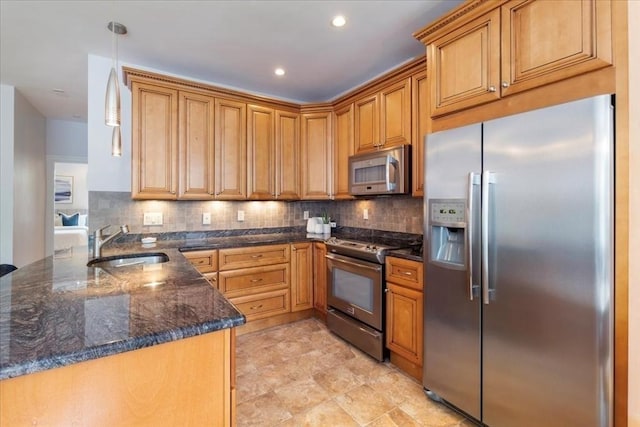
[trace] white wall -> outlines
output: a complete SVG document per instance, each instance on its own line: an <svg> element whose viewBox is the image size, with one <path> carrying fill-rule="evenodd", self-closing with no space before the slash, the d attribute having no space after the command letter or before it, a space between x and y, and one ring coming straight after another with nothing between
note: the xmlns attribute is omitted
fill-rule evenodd
<svg viewBox="0 0 640 427"><path fill-rule="evenodd" d="M46 168L45 158L46 150L46 119L18 91L14 91L14 157L13 168L14 186L13 209L13 264L20 267L45 257L45 243L43 237L45 233L46 178L45 172Z"/></svg>
<svg viewBox="0 0 640 427"><path fill-rule="evenodd" d="M629 218L629 334L629 396L628 403L629 427L640 427L640 261L640 120L640 83L638 79L640 72L640 30L638 26L640 19L640 1L628 1L629 53L629 143L630 147L629 160L629 201L630 205Z"/></svg>
<svg viewBox="0 0 640 427"><path fill-rule="evenodd" d="M82 157L86 158L88 153L87 132L87 123L63 120L51 119L47 119L46 124L46 155Z"/></svg>
<svg viewBox="0 0 640 427"><path fill-rule="evenodd" d="M131 94L128 88L123 85L121 73L119 77L121 100L121 131L123 151L121 157L111 157L111 144L112 128L104 124L104 110L106 86L112 63L111 59L92 55L88 55L88 165L88 191L131 191ZM118 72L122 73L120 65Z"/></svg>
<svg viewBox="0 0 640 427"><path fill-rule="evenodd" d="M5 85L0 85L0 263L12 264L13 260L13 196L14 192L13 184L14 130L14 87Z"/></svg>

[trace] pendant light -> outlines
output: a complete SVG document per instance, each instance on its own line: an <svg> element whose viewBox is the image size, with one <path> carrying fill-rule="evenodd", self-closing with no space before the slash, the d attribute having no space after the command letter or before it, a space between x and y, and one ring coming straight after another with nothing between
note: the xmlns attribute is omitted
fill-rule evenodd
<svg viewBox="0 0 640 427"><path fill-rule="evenodd" d="M121 129L120 125L113 127L112 140L112 156L115 157L121 157L122 155Z"/></svg>

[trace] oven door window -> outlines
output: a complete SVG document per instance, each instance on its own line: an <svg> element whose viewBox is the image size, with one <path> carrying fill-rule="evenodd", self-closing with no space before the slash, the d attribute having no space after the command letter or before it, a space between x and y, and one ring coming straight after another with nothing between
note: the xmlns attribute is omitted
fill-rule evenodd
<svg viewBox="0 0 640 427"><path fill-rule="evenodd" d="M370 313L374 311L374 281L370 278L343 270L337 267L333 269L332 292L335 297L348 302Z"/></svg>

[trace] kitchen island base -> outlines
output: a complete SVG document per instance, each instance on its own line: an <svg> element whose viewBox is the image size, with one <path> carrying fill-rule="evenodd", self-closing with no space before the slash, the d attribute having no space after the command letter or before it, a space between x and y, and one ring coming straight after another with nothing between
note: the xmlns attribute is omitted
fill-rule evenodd
<svg viewBox="0 0 640 427"><path fill-rule="evenodd" d="M52 369L0 381L0 426L27 425L67 426L72 425L89 425L93 426L122 425L140 426L183 425L234 426L235 388L235 329L225 329L219 331Z"/></svg>

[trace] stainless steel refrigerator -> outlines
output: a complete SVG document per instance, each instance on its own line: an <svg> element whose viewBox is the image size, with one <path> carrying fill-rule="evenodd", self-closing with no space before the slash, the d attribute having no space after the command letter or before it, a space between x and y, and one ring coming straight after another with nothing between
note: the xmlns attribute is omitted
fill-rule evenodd
<svg viewBox="0 0 640 427"><path fill-rule="evenodd" d="M423 384L428 395L444 401L490 427L546 426L612 426L613 202L613 99L608 94L427 135L425 155L425 292Z"/></svg>

